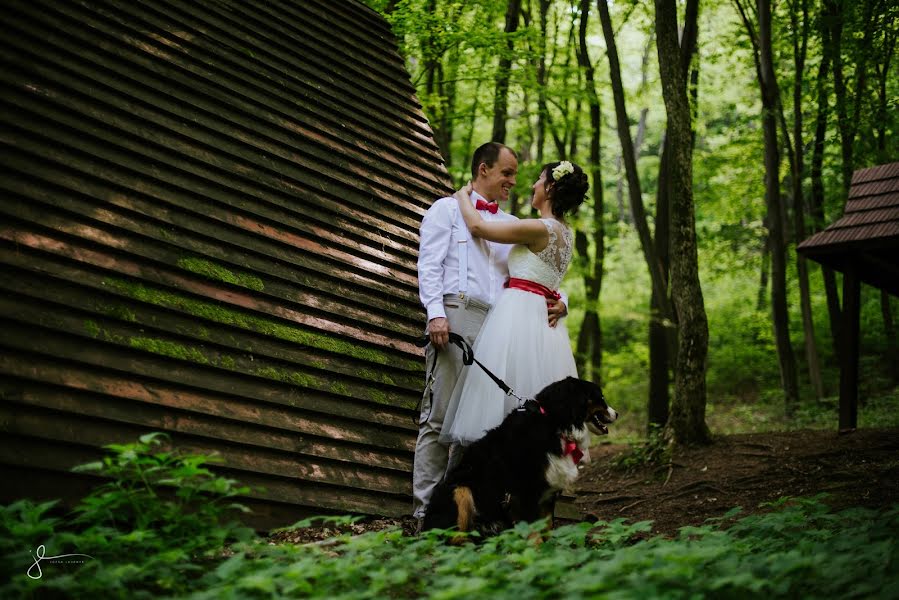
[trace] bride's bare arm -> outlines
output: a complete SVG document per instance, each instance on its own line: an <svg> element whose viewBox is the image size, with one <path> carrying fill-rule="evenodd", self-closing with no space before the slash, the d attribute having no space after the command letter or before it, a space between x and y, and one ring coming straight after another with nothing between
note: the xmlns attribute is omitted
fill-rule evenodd
<svg viewBox="0 0 899 600"><path fill-rule="evenodd" d="M530 246L545 246L548 241L548 234L545 226L536 219L521 219L513 221L496 222L484 220L472 203L470 198L471 184L469 183L454 194L467 227L473 236L500 243L523 244Z"/></svg>

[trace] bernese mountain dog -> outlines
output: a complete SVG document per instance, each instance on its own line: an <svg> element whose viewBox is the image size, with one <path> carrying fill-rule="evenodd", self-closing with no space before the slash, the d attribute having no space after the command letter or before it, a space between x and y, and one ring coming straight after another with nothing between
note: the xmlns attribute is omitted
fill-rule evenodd
<svg viewBox="0 0 899 600"><path fill-rule="evenodd" d="M618 413L607 405L600 386L588 381L570 377L551 384L506 417L503 422L466 448L462 457L435 489L425 515L422 530L454 528L464 532L475 531L490 535L522 521L531 522L541 518L552 517L556 500L561 490L570 486L578 476L578 462L589 461L590 432L600 435L609 433L606 425L617 420Z"/></svg>

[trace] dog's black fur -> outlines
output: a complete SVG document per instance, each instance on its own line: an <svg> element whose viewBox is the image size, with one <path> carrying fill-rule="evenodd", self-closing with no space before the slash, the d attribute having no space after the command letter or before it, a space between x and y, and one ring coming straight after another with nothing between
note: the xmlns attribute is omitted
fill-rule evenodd
<svg viewBox="0 0 899 600"><path fill-rule="evenodd" d="M423 529L458 527L462 531L477 530L484 533L492 533L509 527L520 521L531 521L552 516L555 500L560 490L553 487L547 479L547 469L553 456L563 457L562 437L565 432L586 427L595 433L607 433L606 424L615 420L617 413L609 408L599 386L591 382L569 377L545 388L523 407L510 413L501 424L467 447L461 460L435 489L425 515Z"/></svg>

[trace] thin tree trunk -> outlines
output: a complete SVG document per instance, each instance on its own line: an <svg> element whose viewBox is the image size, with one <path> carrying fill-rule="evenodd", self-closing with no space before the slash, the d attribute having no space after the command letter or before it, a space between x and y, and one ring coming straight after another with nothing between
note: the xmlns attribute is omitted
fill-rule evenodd
<svg viewBox="0 0 899 600"><path fill-rule="evenodd" d="M792 414L799 399L798 382L796 363L790 339L788 306L786 288L786 249L784 245L784 229L780 203L779 167L780 161L777 133L777 116L779 93L773 65L770 0L757 0L759 24L759 78L762 91L766 194L769 217L771 222L772 290L772 307L774 327L787 413Z"/></svg>
<svg viewBox="0 0 899 600"><path fill-rule="evenodd" d="M683 57L678 42L677 7L675 0L655 0L655 29L662 87L667 116L666 154L669 154L671 178L668 187L671 200L671 290L678 317L678 351L673 401L667 427L674 440L680 443L707 443L710 439L710 432L705 422L706 398L706 361L708 349L708 325L699 278L692 185L692 137L687 77L682 66ZM688 15L693 3L688 1Z"/></svg>
<svg viewBox="0 0 899 600"><path fill-rule="evenodd" d="M765 308L768 296L768 289L770 266L770 233L766 230L770 229L767 223L767 219L765 219L765 230L762 248L760 270L760 278L756 304L757 310L761 311Z"/></svg>
<svg viewBox="0 0 899 600"><path fill-rule="evenodd" d="M794 236L798 244L806 238L805 223L805 206L802 182L804 177L803 154L804 150L802 110L802 83L804 79L809 27L809 18L807 0L801 0L802 23L800 24L794 0L790 8L794 63L793 100L793 148L791 153L792 191L794 215ZM809 378L817 401L824 397L823 382L816 340L811 304L808 265L807 259L797 251L796 255L800 294L800 302L803 325L805 351Z"/></svg>
<svg viewBox="0 0 899 600"><path fill-rule="evenodd" d="M576 237L577 249L582 261L586 296L584 321L578 337L577 352L580 364L579 371L581 377L593 381L599 381L602 358L602 333L598 310L604 266L604 245L603 196L600 163L601 119L599 98L596 92L594 68L589 56L586 35L591 0L581 0L580 10L581 18L579 33L578 60L581 67L584 71L585 83L590 112L591 132L590 155L590 168L592 179L591 193L593 201L593 243L594 255L591 260L586 234L579 227Z"/></svg>
<svg viewBox="0 0 899 600"><path fill-rule="evenodd" d="M544 165L544 152L546 128L546 121L548 113L546 89L546 46L548 13L550 0L538 0L540 24L540 39L542 50L539 55L537 73L537 88L538 96L537 100L538 116L536 138L536 147L537 164Z"/></svg>
<svg viewBox="0 0 899 600"><path fill-rule="evenodd" d="M617 128L627 177L631 212L651 278L653 291L658 294L663 313L669 319L674 313L666 293L667 283L654 248L644 209L634 147L630 133L616 43L606 0L597 0L602 27L606 43L615 108ZM676 51L680 51L675 37Z"/></svg>
<svg viewBox="0 0 899 600"><path fill-rule="evenodd" d="M799 399L797 370L789 333L789 318L786 289L786 250L784 242L784 228L780 200L779 168L780 162L777 131L778 125L779 93L773 66L771 28L771 8L769 0L756 0L759 30L757 37L752 22L740 0L734 0L736 4L753 47L757 73L762 99L762 122L765 152L765 190L771 259L771 286L772 320L787 414L792 414Z"/></svg>
<svg viewBox="0 0 899 600"><path fill-rule="evenodd" d="M616 159L616 171L618 175L616 185L616 194L618 210L617 215L617 221L630 224L632 220L624 202L624 178L622 169L623 163L620 153ZM644 107L640 111L634 143L635 149L635 161L639 159L647 128L648 107ZM649 59L650 51L653 44L653 38L650 34L644 47L641 63L641 81L640 88L641 92L648 86Z"/></svg>
<svg viewBox="0 0 899 600"><path fill-rule="evenodd" d="M812 233L823 230L826 225L824 206L823 164L828 118L828 101L827 74L830 70L830 58L832 50L827 31L822 29L822 56L817 75L817 114L810 173L811 179L810 211L812 218L813 229ZM831 268L821 265L822 273L825 284L825 292L827 303L833 355L839 362L840 350L840 325L842 320L835 273Z"/></svg>
<svg viewBox="0 0 899 600"><path fill-rule="evenodd" d="M493 114L494 113L492 141L501 143L505 143L506 137L506 122L508 110L508 97L510 74L514 45L512 34L517 31L521 8L521 0L509 0L507 7L505 26L505 31L507 38L507 46L506 51L500 58L496 81L496 89Z"/></svg>
<svg viewBox="0 0 899 600"><path fill-rule="evenodd" d="M671 356L669 350L673 336L676 345L676 329L673 323L665 319L661 313L661 308L655 293L651 291L649 333L649 391L647 408L648 418L648 433L665 426L669 418L670 397L669 393ZM663 267L666 283L670 268L669 245L670 198L669 191L670 171L668 153L663 142L660 162L656 201L656 222L654 246Z"/></svg>
<svg viewBox="0 0 899 600"><path fill-rule="evenodd" d="M888 99L887 86L889 71L896 45L898 34L894 23L896 12L884 15L885 21L879 29L884 32L883 52L880 60L874 61L874 68L877 75L878 91L877 115L876 120L878 163L887 163L890 159L887 150Z"/></svg>
<svg viewBox="0 0 899 600"><path fill-rule="evenodd" d="M648 433L666 424L670 415L669 406L670 365L677 362L677 330L673 322L662 314L660 302L653 289L650 301L649 351L650 369L649 392L647 411L648 415ZM669 154L665 148L667 130L662 137L659 173L657 188L654 247L659 259L667 286L670 274L670 183L671 179ZM698 2L691 2L687 7L684 26L680 37L681 67L684 76L690 75L690 93L692 106L695 110L698 91L698 64L692 65L692 56L695 52L698 32ZM648 52L652 37L644 50L641 87L646 84ZM691 149L695 141L695 131L691 131ZM645 125L646 108L641 115L641 122ZM638 140L642 136L638 129Z"/></svg>
<svg viewBox="0 0 899 600"><path fill-rule="evenodd" d="M845 14L845 4L839 0L824 0L825 12L825 19L828 24L831 36L832 54L831 61L833 69L834 91L838 126L840 132L844 196L848 198L848 194L854 169L854 150L855 138L858 130L860 113L865 100L866 72L873 26L873 2L869 1L862 3L864 13L862 31L862 49L858 53L855 70L854 97L850 97L846 84L843 63L842 43ZM854 107L850 115L850 101Z"/></svg>

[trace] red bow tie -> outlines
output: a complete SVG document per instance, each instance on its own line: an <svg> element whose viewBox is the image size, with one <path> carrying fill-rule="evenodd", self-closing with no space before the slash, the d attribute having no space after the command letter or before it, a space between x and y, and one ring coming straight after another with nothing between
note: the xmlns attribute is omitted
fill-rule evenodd
<svg viewBox="0 0 899 600"><path fill-rule="evenodd" d="M481 199L477 199L476 204L476 210L487 210L492 214L496 214L499 205L495 202L487 202Z"/></svg>

